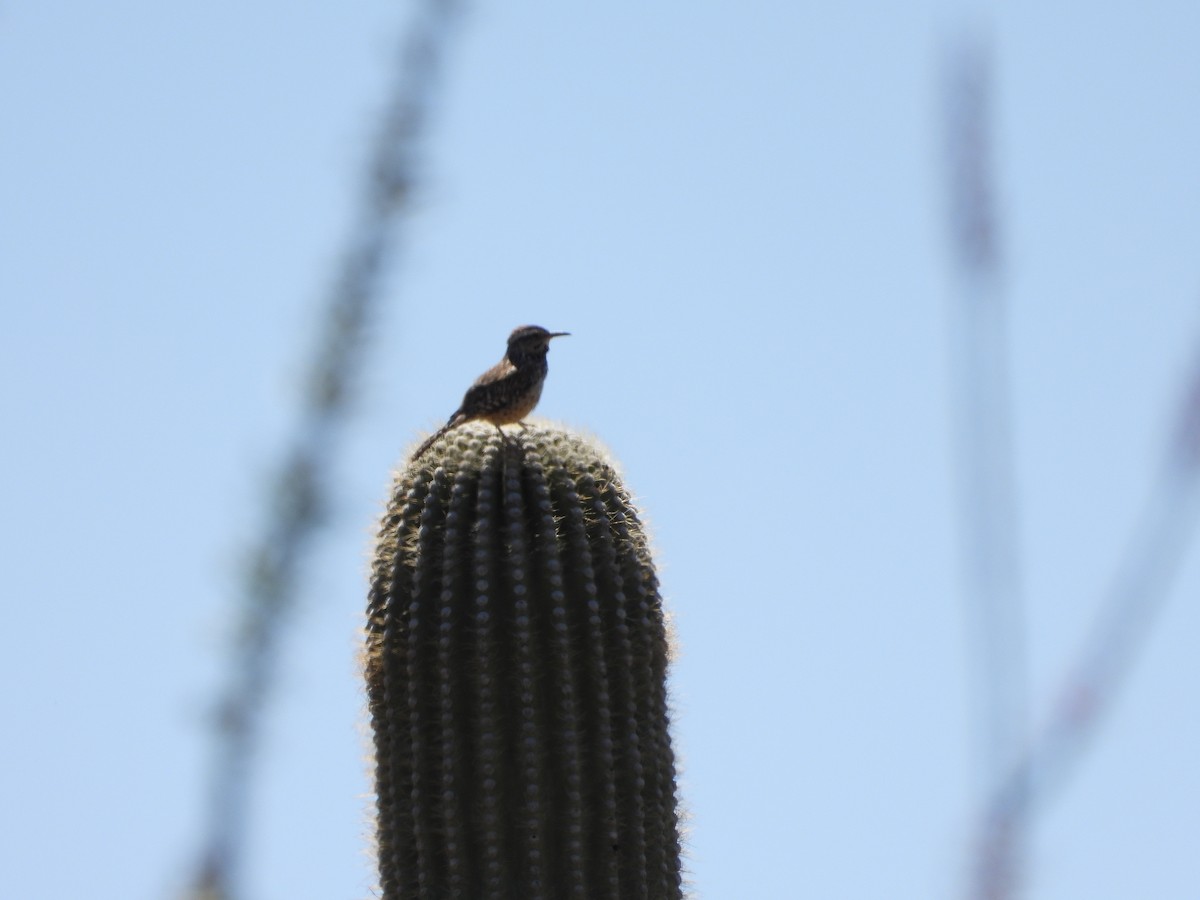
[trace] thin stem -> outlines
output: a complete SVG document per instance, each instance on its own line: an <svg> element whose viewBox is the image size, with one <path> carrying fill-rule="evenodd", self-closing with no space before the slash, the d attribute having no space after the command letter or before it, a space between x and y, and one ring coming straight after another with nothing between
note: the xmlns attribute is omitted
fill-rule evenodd
<svg viewBox="0 0 1200 900"><path fill-rule="evenodd" d="M971 632L971 656L978 661L975 707L980 717L977 728L981 757L981 794L985 795L1010 769L1024 741L1027 711L1025 631L1018 559L1016 501L1008 371L1007 309L1001 284L991 140L992 65L989 45L976 35L964 32L952 46L945 74L951 235L957 280L955 376L963 537L965 595ZM993 881L988 900L1007 898L1019 877L1022 837L1016 830L997 832L991 852Z"/></svg>
<svg viewBox="0 0 1200 900"><path fill-rule="evenodd" d="M1044 725L996 787L985 808L973 896L993 897L989 889L996 879L997 858L1006 835L1026 828L1038 811L1061 790L1113 708L1117 696L1162 609L1195 526L1200 501L1200 367L1199 359L1173 442L1144 511L1076 663L1059 692Z"/></svg>
<svg viewBox="0 0 1200 900"><path fill-rule="evenodd" d="M398 252L397 230L409 211L419 150L458 4L452 0L428 0L413 13L412 23L398 57L398 79L385 109L373 152L359 220L348 241L340 270L329 294L325 322L309 367L308 384L294 434L279 466L264 526L241 587L240 617L227 684L217 704L211 769L208 778L208 814L197 872L190 890L193 897L215 900L234 898L247 827L246 809L265 704L275 676L279 646L294 603L301 572L322 521L332 469L365 356L366 336L381 299L383 281Z"/></svg>

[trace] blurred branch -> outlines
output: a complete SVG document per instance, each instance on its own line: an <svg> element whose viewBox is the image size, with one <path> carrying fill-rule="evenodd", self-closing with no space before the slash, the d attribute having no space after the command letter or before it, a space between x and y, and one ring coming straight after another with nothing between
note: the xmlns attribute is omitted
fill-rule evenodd
<svg viewBox="0 0 1200 900"><path fill-rule="evenodd" d="M1008 772L1023 743L1026 724L1026 660L1017 543L1005 300L1001 285L991 140L992 60L988 41L964 31L951 46L945 71L947 155L952 249L959 297L954 310L957 321L954 370L964 548L965 596L971 633L971 657L978 660L976 686L982 782L984 794ZM1021 853L1020 832L1004 830L994 835L995 884L1005 886L986 896L1003 899L1018 878Z"/></svg>
<svg viewBox="0 0 1200 900"><path fill-rule="evenodd" d="M993 193L989 108L991 85L990 56L986 42L964 33L952 47L947 73L951 215L954 251L961 289L958 378L968 589L976 649L980 658L986 793L968 895L975 900L1006 900L1018 894L1025 841L1033 815L1068 778L1111 706L1166 597L1196 518L1200 467L1200 352L1165 464L1081 654L1042 727L1026 740L1025 658L1017 560L1004 314Z"/></svg>
<svg viewBox="0 0 1200 900"><path fill-rule="evenodd" d="M397 253L397 231L409 211L418 154L459 3L450 0L425 0L412 13L412 22L399 53L397 79L382 116L360 213L329 296L325 320L311 364L297 427L279 465L263 532L254 550L241 587L240 622L235 638L229 680L217 705L212 768L208 778L209 809L198 869L190 889L192 898L226 900L235 896L246 829L246 811L253 764L266 702L274 678L280 642L294 603L298 576L321 523L334 461L364 356L365 336L381 297L383 280Z"/></svg>
<svg viewBox="0 0 1200 900"><path fill-rule="evenodd" d="M1045 724L993 793L985 810L974 897L1002 897L991 890L997 875L995 868L1005 835L1026 828L1035 813L1059 790L1074 769L1112 706L1163 605L1194 527L1200 493L1200 352L1198 348L1179 421L1164 464L1145 509L1075 667L1065 681Z"/></svg>

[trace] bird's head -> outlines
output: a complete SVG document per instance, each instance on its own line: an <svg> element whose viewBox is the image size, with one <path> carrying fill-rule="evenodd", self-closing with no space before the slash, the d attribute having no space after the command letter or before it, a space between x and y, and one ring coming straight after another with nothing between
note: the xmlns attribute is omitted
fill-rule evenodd
<svg viewBox="0 0 1200 900"><path fill-rule="evenodd" d="M550 340L560 336L568 336L567 332L550 332L544 328L534 325L525 325L517 328L511 333L508 339L507 356L511 359L516 359L547 354Z"/></svg>

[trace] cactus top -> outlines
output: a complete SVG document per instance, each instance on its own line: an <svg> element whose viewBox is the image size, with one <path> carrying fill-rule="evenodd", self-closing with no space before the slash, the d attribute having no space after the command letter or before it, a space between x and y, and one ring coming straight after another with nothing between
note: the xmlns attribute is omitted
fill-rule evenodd
<svg viewBox="0 0 1200 900"><path fill-rule="evenodd" d="M610 460L581 436L540 426L506 435L482 424L465 424L399 471L379 535L367 611L366 679L376 746L377 842L383 900L426 900L430 898L634 898L678 900L681 896L680 835L666 684L669 642L657 580L639 518Z"/></svg>

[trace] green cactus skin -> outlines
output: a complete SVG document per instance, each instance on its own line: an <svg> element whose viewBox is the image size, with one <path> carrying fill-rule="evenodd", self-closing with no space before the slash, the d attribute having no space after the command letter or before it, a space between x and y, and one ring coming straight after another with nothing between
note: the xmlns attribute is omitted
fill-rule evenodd
<svg viewBox="0 0 1200 900"><path fill-rule="evenodd" d="M387 900L593 900L677 900L683 896L674 758L670 742L666 680L668 640L656 575L636 512L609 462L590 443L563 431L535 427L501 438L491 426L467 425L455 430L398 475L379 535L368 605L365 670L376 754L377 845L382 896Z"/></svg>

